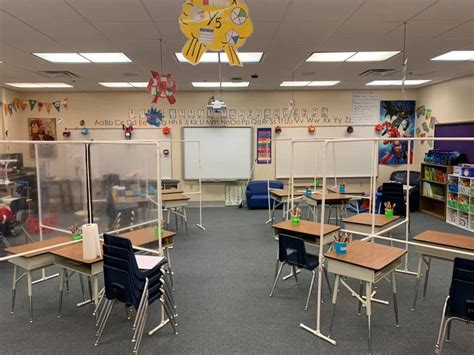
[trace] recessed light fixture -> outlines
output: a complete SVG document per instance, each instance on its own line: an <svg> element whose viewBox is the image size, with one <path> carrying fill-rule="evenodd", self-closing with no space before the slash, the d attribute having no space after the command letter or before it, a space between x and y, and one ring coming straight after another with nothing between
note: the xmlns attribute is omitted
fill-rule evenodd
<svg viewBox="0 0 474 355"><path fill-rule="evenodd" d="M402 84L402 80L376 80L365 84L368 86L401 86ZM405 85L410 86L416 85L420 85L432 81L430 80L405 80Z"/></svg>
<svg viewBox="0 0 474 355"><path fill-rule="evenodd" d="M339 81L283 81L280 85L280 87L314 87L333 86L341 82Z"/></svg>
<svg viewBox="0 0 474 355"><path fill-rule="evenodd" d="M239 58L242 63L256 63L260 62L263 56L263 52L239 52ZM218 63L218 52L205 52L201 58L200 63ZM181 52L177 52L175 55L177 59L180 63L189 63L189 61L183 56ZM228 63L228 58L226 53L221 53L220 57L221 63Z"/></svg>
<svg viewBox="0 0 474 355"><path fill-rule="evenodd" d="M94 63L129 63L133 61L125 55L126 54L119 52L121 53L80 53L78 54L85 58Z"/></svg>
<svg viewBox="0 0 474 355"><path fill-rule="evenodd" d="M113 88L129 88L134 87L128 82L99 82L99 85L106 87Z"/></svg>
<svg viewBox="0 0 474 355"><path fill-rule="evenodd" d="M346 60L355 54L357 52L314 52L307 60L306 58L306 62L342 62Z"/></svg>
<svg viewBox="0 0 474 355"><path fill-rule="evenodd" d="M474 60L474 50L463 50L459 51L451 51L438 56L431 59L433 61L459 61Z"/></svg>
<svg viewBox="0 0 474 355"><path fill-rule="evenodd" d="M358 52L346 60L348 62L364 62L379 61L383 61L388 59L400 53L400 51L369 51L365 52Z"/></svg>
<svg viewBox="0 0 474 355"><path fill-rule="evenodd" d="M196 88L220 88L220 83L218 82L192 82L192 86ZM248 87L250 84L250 82L222 82L222 88L237 88Z"/></svg>
<svg viewBox="0 0 474 355"><path fill-rule="evenodd" d="M74 86L64 83L5 83L6 85L19 88L71 88Z"/></svg>
<svg viewBox="0 0 474 355"><path fill-rule="evenodd" d="M134 87L139 88L146 88L148 86L148 82L130 82L128 83Z"/></svg>
<svg viewBox="0 0 474 355"><path fill-rule="evenodd" d="M109 53L105 52L103 53L32 53L32 54L45 60L54 63L129 63L133 61L123 53Z"/></svg>
<svg viewBox="0 0 474 355"><path fill-rule="evenodd" d="M400 51L362 51L358 52L314 52L305 62L361 62L382 61L386 60L400 53Z"/></svg>

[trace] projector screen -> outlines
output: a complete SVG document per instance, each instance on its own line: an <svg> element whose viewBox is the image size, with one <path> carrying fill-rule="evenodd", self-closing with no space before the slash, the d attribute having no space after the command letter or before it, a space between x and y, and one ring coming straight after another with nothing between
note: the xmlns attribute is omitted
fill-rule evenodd
<svg viewBox="0 0 474 355"><path fill-rule="evenodd" d="M248 127L242 128L206 127L192 128L185 127L183 130L183 139L187 141L201 141L201 177L203 181L231 181L248 179L252 165L252 128ZM199 177L199 162L198 145L194 143L183 142L184 170L184 180L197 180Z"/></svg>

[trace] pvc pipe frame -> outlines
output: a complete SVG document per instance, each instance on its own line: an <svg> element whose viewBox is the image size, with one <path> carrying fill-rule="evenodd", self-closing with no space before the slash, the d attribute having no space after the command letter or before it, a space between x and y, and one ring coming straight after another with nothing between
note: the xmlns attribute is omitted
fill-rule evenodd
<svg viewBox="0 0 474 355"><path fill-rule="evenodd" d="M135 141L129 141L125 140L121 141L40 141L18 140L3 140L0 144L33 144L35 149L35 160L37 180L38 200L38 212L40 241L43 241L43 228L65 233L69 234L70 232L66 230L45 225L43 223L40 174L38 147L41 145L63 145L70 144L83 145L87 148L91 145L97 144L106 145L145 145L154 146L156 151L156 165L157 185L161 178L160 144L156 141L149 141L145 140ZM157 219L125 228L117 231L126 230L131 227L135 227L156 222L161 226L163 217L162 212L162 197L161 190L157 188ZM90 219L92 208L91 183L89 170L86 165L86 181L89 188L85 191L88 198L88 223L93 223ZM51 247L36 249L28 252L11 255L0 258L0 262L3 261L41 251L49 250ZM159 242L158 254L163 256L162 239L158 238ZM80 241L71 241L55 245L53 247L66 246ZM145 250L156 254L156 251L145 249ZM43 278L45 273L43 268Z"/></svg>
<svg viewBox="0 0 474 355"><path fill-rule="evenodd" d="M462 252L456 250L419 243L409 241L409 218L410 192L409 185L412 160L412 145L417 141L424 141L428 139L424 138L410 138L402 137L400 138L344 138L328 139L324 140L323 157L323 179L321 209L321 214L320 235L324 235L325 206L327 182L327 150L329 144L334 144L345 142L372 142L371 181L371 202L372 218L371 229L372 233L368 234L347 230L344 231L368 236L363 240L376 238L405 244L405 249L408 251L408 245L421 246L438 250L449 251L453 251L474 257L474 253ZM391 227L376 233L375 232L375 209L376 185L378 161L378 141L408 141L407 169L406 210L406 218L402 221ZM322 266L324 261L323 250L323 238L319 238L319 257L317 300L316 321L316 330L300 323L300 327L325 340L336 346L336 341L321 333L321 306L322 284ZM311 139L298 140L293 138L291 153L291 176L289 187L292 198L290 200L292 210L294 208L293 195L294 176L293 172L294 150L294 144L306 141L312 141ZM401 240L389 237L384 237L378 234L384 233L397 227L405 223L405 240ZM474 138L463 137L457 138L439 138L433 137L429 140L438 141L465 141L474 142ZM407 267L408 263L408 252L405 259L405 270L401 271L408 273ZM313 141L317 141L316 137Z"/></svg>

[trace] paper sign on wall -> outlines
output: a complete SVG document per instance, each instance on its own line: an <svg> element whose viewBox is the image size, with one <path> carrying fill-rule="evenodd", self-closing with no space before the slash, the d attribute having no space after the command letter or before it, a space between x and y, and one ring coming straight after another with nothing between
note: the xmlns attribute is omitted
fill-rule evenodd
<svg viewBox="0 0 474 355"><path fill-rule="evenodd" d="M204 53L208 50L219 52L224 49L228 58L229 64L233 66L242 66L241 62L238 55L237 48L242 46L253 31L253 25L249 17L249 10L246 4L239 0L189 0L183 5L183 9L179 19L179 23L181 30L188 40L182 50L182 54L191 64L195 65L199 63Z"/></svg>

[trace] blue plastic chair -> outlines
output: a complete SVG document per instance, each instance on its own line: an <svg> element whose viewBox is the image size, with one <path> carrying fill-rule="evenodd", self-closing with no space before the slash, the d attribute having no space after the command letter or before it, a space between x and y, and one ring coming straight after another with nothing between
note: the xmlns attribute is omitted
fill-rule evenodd
<svg viewBox="0 0 474 355"><path fill-rule="evenodd" d="M272 290L269 297L272 297L277 283L284 266L288 265L292 267L294 277L297 284L298 282L296 269L298 268L307 270L312 272L312 277L310 286L305 307L307 311L314 283L316 273L315 271L319 264L319 258L315 255L307 254L304 241L302 238L279 233L279 257L276 264L279 265L278 271L274 281ZM325 268L323 268L324 274L331 294L332 294L331 287L328 278L327 272Z"/></svg>
<svg viewBox="0 0 474 355"><path fill-rule="evenodd" d="M474 322L474 260L470 260L459 258L455 258L451 284L449 294L445 301L441 323L436 346L438 354L442 353L444 341L450 342L450 334L451 322L454 320L460 320L467 323Z"/></svg>

